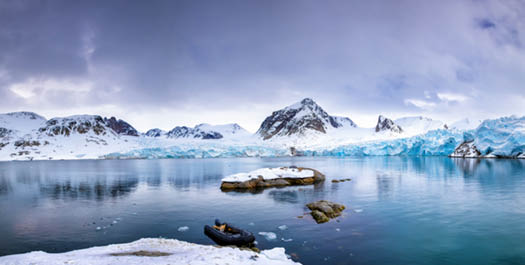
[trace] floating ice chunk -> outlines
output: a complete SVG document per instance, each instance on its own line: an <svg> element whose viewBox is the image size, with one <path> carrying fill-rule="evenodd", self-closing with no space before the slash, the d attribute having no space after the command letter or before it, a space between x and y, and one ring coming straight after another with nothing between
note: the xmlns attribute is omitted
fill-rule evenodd
<svg viewBox="0 0 525 265"><path fill-rule="evenodd" d="M117 224L118 222L119 221L115 220L111 223L113 224Z"/></svg>
<svg viewBox="0 0 525 265"><path fill-rule="evenodd" d="M294 240L290 238L290 239L281 238L282 241L285 242L290 242Z"/></svg>
<svg viewBox="0 0 525 265"><path fill-rule="evenodd" d="M355 209L354 211L357 213L360 213L364 210L362 209Z"/></svg>
<svg viewBox="0 0 525 265"><path fill-rule="evenodd" d="M339 232L340 230L340 228L336 228L336 231Z"/></svg>
<svg viewBox="0 0 525 265"><path fill-rule="evenodd" d="M182 226L178 228L179 233L180 232L184 232L189 230L189 227L187 226Z"/></svg>
<svg viewBox="0 0 525 265"><path fill-rule="evenodd" d="M103 229L99 226L97 227L96 228L97 231Z"/></svg>
<svg viewBox="0 0 525 265"><path fill-rule="evenodd" d="M264 256L270 260L287 261L288 259L286 256L284 249L285 248L274 248L272 249L263 251L262 253L261 251L261 255Z"/></svg>
<svg viewBox="0 0 525 265"><path fill-rule="evenodd" d="M252 226L256 225L252 222L251 221L248 225Z"/></svg>
<svg viewBox="0 0 525 265"><path fill-rule="evenodd" d="M282 226L278 226L278 229L283 230L285 230L289 228L285 225L280 225Z"/></svg>
<svg viewBox="0 0 525 265"><path fill-rule="evenodd" d="M267 240L271 241L269 240L275 240L277 237L275 233L271 232L259 232L258 234L264 236Z"/></svg>

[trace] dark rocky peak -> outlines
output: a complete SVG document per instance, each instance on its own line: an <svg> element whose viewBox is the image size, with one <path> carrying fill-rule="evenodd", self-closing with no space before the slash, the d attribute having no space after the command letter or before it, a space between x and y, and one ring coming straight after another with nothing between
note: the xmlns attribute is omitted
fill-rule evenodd
<svg viewBox="0 0 525 265"><path fill-rule="evenodd" d="M392 120L381 115L378 117L378 121L376 126L375 129L376 132L387 131L391 131L397 133L401 133L403 132L402 128L398 125Z"/></svg>
<svg viewBox="0 0 525 265"><path fill-rule="evenodd" d="M166 134L166 132L158 128L153 128L155 129L151 129L147 131L144 135L148 137L159 137L165 134Z"/></svg>
<svg viewBox="0 0 525 265"><path fill-rule="evenodd" d="M132 126L128 123L121 119L117 120L114 116L110 118L104 118L104 123L105 121L106 126L110 128L118 134L121 135L135 136L139 136L139 134L137 130Z"/></svg>
<svg viewBox="0 0 525 265"><path fill-rule="evenodd" d="M220 139L224 137L221 133L214 131L204 130L200 129L201 125L200 127L199 125L194 128L192 128L185 126L178 126L174 128L171 130L166 134L168 138L186 138L207 139Z"/></svg>
<svg viewBox="0 0 525 265"><path fill-rule="evenodd" d="M280 110L274 112L264 120L257 132L264 140L269 139L275 136L280 136L303 135L310 131L325 133L331 128L356 127L355 123L348 118L331 116L313 100L309 98L306 98L297 103Z"/></svg>

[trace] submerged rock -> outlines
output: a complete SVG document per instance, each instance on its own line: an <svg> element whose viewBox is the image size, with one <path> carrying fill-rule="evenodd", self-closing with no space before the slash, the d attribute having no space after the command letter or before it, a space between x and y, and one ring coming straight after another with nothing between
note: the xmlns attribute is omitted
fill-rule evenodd
<svg viewBox="0 0 525 265"><path fill-rule="evenodd" d="M314 169L290 166L292 167L268 168L264 168L252 171L253 172L236 174L223 178L221 185L221 190L230 190L241 189L239 190L255 189L273 187L278 187L294 185L307 185L325 181L325 175Z"/></svg>
<svg viewBox="0 0 525 265"><path fill-rule="evenodd" d="M336 183L348 181L352 181L351 180L350 178L345 178L347 179L334 179L330 182L335 183Z"/></svg>
<svg viewBox="0 0 525 265"><path fill-rule="evenodd" d="M341 215L341 212L345 209L344 205L324 200L321 200L316 202L310 203L306 205L312 212L311 213L312 217L316 220L317 223L322 223L327 222L331 219L335 218Z"/></svg>

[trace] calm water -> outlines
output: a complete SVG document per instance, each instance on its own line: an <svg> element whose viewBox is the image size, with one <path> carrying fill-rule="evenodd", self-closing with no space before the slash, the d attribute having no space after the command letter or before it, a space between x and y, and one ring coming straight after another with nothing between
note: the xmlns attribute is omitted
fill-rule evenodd
<svg viewBox="0 0 525 265"><path fill-rule="evenodd" d="M440 158L373 157L369 158L309 158L158 160L0 162L0 255L40 250L58 252L113 243L128 242L144 237L165 237L205 244L213 244L203 233L203 225L212 223L215 218L221 218L257 233L261 231L277 233L277 240L269 241L257 234L258 248L286 247L288 253L304 264L525 264L525 161L511 160L471 160ZM327 174L328 181L321 185L270 189L256 194L250 193L220 192L220 180L224 175L266 167L284 166L291 165L314 167ZM311 218L296 218L306 212L305 203L321 199L326 199L345 204L347 208L343 217L329 223L317 225ZM353 178L351 182L334 184L329 181L334 178ZM182 226L188 226L189 230L181 233L177 229ZM285 224L289 229L281 231L278 227ZM294 240L285 243L281 238ZM107 228L96 231L97 226Z"/></svg>

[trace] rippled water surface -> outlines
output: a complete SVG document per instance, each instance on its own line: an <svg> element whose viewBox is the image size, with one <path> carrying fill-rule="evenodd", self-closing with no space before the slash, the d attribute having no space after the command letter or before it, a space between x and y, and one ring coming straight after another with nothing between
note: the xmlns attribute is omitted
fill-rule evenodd
<svg viewBox="0 0 525 265"><path fill-rule="evenodd" d="M169 160L78 161L4 162L0 164L0 255L4 255L39 250L58 252L113 243L128 242L144 237L165 237L205 244L214 244L203 233L203 226L218 217L256 233L259 248L285 247L288 254L304 264L525 264L525 160L468 160L443 158L368 157L363 158L272 158ZM321 185L270 189L255 193L220 192L220 179L226 175L266 167L287 166L289 165L314 167L327 175L327 181ZM300 218L307 211L305 203L325 199L345 204L347 208L343 216L336 221L318 225L308 216ZM257 232L275 232L277 240L267 240ZM334 178L352 178L352 182L330 183ZM189 230L181 232L177 228L188 225ZM286 224L287 230L278 229Z"/></svg>

